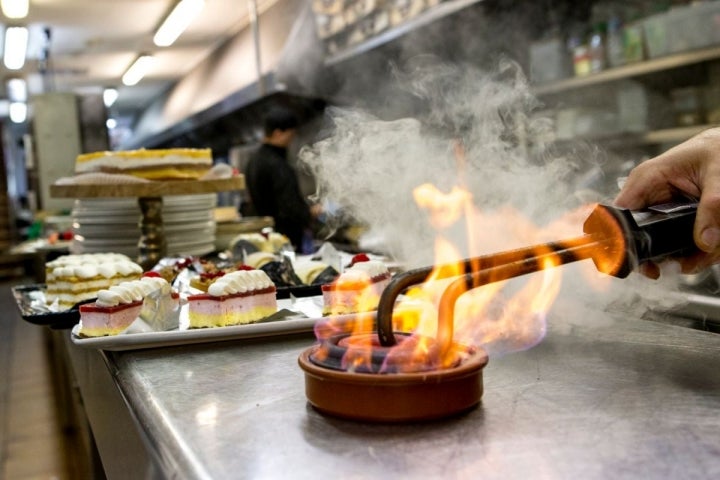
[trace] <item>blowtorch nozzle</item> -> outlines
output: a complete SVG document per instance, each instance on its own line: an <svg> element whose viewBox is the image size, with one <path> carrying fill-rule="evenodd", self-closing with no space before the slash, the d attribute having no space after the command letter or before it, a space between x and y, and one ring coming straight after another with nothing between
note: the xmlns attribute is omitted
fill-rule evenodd
<svg viewBox="0 0 720 480"><path fill-rule="evenodd" d="M668 203L634 211L603 204L599 204L585 222L583 228L584 232L598 242L598 249L591 257L600 272L623 278L639 265L647 261L657 261L672 256L685 256L697 250L693 237L693 228L698 203Z"/></svg>

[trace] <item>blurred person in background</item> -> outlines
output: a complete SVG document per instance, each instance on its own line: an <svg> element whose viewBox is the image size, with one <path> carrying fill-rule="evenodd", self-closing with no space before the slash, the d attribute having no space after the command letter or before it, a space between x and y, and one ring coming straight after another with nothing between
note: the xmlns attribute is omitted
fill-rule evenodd
<svg viewBox="0 0 720 480"><path fill-rule="evenodd" d="M616 206L635 210L675 200L690 197L699 200L693 234L695 242L700 252L690 257L681 259L680 262L685 273L693 273L712 264L720 262L720 128L711 128L656 157L643 162L632 170L615 201ZM643 273L656 278L660 273L656 266L646 266Z"/></svg>
<svg viewBox="0 0 720 480"><path fill-rule="evenodd" d="M254 214L273 217L276 231L287 236L297 252L310 253L312 241L312 222L320 213L319 205L310 206L301 193L297 175L288 160L288 147L295 137L299 122L297 116L289 109L282 107L274 107L266 113L263 122L263 136L261 146L250 157L244 172L247 187Z"/></svg>

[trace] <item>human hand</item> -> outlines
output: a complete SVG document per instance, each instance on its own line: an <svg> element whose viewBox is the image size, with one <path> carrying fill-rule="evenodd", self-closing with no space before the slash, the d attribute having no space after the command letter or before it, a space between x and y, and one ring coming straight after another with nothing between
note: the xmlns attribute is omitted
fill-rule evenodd
<svg viewBox="0 0 720 480"><path fill-rule="evenodd" d="M700 252L690 257L679 259L684 273L696 272L720 260L720 128L712 128L654 158L642 163L632 170L614 203L618 206L635 210L667 202L680 197L700 198L693 233L695 242ZM652 277L659 275L656 265L643 266L643 273Z"/></svg>

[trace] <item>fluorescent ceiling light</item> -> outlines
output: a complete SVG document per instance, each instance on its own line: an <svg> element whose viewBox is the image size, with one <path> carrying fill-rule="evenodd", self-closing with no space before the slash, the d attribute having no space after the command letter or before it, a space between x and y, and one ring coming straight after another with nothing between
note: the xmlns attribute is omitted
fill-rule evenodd
<svg viewBox="0 0 720 480"><path fill-rule="evenodd" d="M22 123L26 120L27 116L27 106L25 103L17 102L11 102L9 108L9 114L10 120L14 123Z"/></svg>
<svg viewBox="0 0 720 480"><path fill-rule="evenodd" d="M156 33L153 39L155 45L162 47L170 46L190 24L194 19L202 10L204 6L204 0L180 0L172 11L166 18Z"/></svg>
<svg viewBox="0 0 720 480"><path fill-rule="evenodd" d="M28 14L29 8L29 0L0 0L0 6L5 17L15 19L25 18Z"/></svg>
<svg viewBox="0 0 720 480"><path fill-rule="evenodd" d="M140 55L128 69L123 76L122 79L123 84L127 86L132 86L136 84L144 77L154 61L154 58L150 55Z"/></svg>
<svg viewBox="0 0 720 480"><path fill-rule="evenodd" d="M27 85L25 80L21 78L12 78L7 81L7 93L8 97L11 102L27 102Z"/></svg>
<svg viewBox="0 0 720 480"><path fill-rule="evenodd" d="M114 104L117 99L119 95L117 89L113 88L105 88L103 92L103 101L106 108L110 108Z"/></svg>
<svg viewBox="0 0 720 480"><path fill-rule="evenodd" d="M5 33L4 61L5 67L11 70L17 70L23 67L27 48L28 38L28 31L26 27L8 27Z"/></svg>

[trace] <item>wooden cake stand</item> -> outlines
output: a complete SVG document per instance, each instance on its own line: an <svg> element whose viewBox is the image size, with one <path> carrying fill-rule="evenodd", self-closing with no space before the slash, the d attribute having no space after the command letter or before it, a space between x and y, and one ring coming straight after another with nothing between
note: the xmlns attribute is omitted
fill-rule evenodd
<svg viewBox="0 0 720 480"><path fill-rule="evenodd" d="M194 180L156 181L144 183L108 184L50 185L50 195L56 198L96 198L137 197L141 213L139 224L141 234L138 244L138 263L146 270L151 269L162 258L167 255L167 245L163 227L162 212L163 196L201 194L244 189L245 183L242 174L231 178L211 180Z"/></svg>

